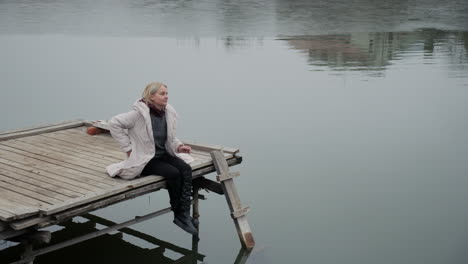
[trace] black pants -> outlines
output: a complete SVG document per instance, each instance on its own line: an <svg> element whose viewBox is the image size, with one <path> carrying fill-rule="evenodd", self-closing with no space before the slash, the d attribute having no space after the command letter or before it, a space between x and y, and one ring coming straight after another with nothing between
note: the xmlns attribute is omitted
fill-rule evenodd
<svg viewBox="0 0 468 264"><path fill-rule="evenodd" d="M190 211L192 180L192 169L189 165L179 158L171 156L166 153L165 155L159 158L153 158L145 167L141 174L142 176L153 175L157 175L162 176L166 179L168 192L169 192L170 202L172 209L175 213Z"/></svg>

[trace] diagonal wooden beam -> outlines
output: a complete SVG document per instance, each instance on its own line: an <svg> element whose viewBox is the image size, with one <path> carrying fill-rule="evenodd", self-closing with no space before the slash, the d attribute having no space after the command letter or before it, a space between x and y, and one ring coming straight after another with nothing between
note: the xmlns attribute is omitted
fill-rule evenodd
<svg viewBox="0 0 468 264"><path fill-rule="evenodd" d="M243 247L247 249L251 249L254 247L255 243L250 227L247 220L246 214L249 209L242 207L240 199L234 182L233 177L222 177L221 185L223 189L229 208L237 230L240 241ZM214 164L217 171L218 175L230 175L229 168L226 160L223 153L218 150L210 152Z"/></svg>

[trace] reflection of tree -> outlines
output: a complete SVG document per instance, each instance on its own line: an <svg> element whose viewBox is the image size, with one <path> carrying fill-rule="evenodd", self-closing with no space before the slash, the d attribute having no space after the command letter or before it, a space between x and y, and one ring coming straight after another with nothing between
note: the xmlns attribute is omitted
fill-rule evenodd
<svg viewBox="0 0 468 264"><path fill-rule="evenodd" d="M407 52L419 52L427 56L432 56L433 53L442 50L450 60L451 64L463 65L468 61L467 56L468 51L467 44L468 34L464 32L445 31L432 29L425 29L420 31L410 32L402 32L394 33L390 32L374 33L358 33L335 35L314 36L289 38L281 39L288 43L292 48L302 51L308 56L308 62L312 65L322 66L324 65L336 69L346 68L351 70L356 69L361 70L365 69L374 70L378 70L383 69L393 61L402 58L402 53Z"/></svg>
<svg viewBox="0 0 468 264"><path fill-rule="evenodd" d="M218 40L222 41L223 44L225 48L229 51L236 50L244 48L249 48L255 46L259 46L259 47L263 46L263 38L261 37L250 37L252 38L246 37L240 37L226 36L228 37L219 38Z"/></svg>
<svg viewBox="0 0 468 264"><path fill-rule="evenodd" d="M353 32L357 29L362 32L376 31L384 29L390 29L400 26L402 21L408 20L408 0L388 0L384 1L364 0L342 0L320 1L290 0L286 1L282 0L275 0L277 30L280 34L289 36L301 34L323 34Z"/></svg>

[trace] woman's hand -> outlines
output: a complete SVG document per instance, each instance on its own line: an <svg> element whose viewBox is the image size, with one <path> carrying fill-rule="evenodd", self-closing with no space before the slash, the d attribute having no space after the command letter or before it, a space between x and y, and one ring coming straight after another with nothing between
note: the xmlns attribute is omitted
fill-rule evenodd
<svg viewBox="0 0 468 264"><path fill-rule="evenodd" d="M191 153L191 147L183 144L181 145L179 145L177 149L178 153Z"/></svg>
<svg viewBox="0 0 468 264"><path fill-rule="evenodd" d="M129 157L132 151L131 150L127 152L127 157Z"/></svg>

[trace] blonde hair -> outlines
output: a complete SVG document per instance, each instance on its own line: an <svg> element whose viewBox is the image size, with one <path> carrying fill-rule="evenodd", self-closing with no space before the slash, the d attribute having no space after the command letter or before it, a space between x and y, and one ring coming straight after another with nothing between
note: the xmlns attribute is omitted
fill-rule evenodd
<svg viewBox="0 0 468 264"><path fill-rule="evenodd" d="M151 104L150 96L156 93L158 89L162 87L163 86L167 88L167 85L161 82L150 82L145 88L142 94L143 99L148 105L148 103Z"/></svg>

